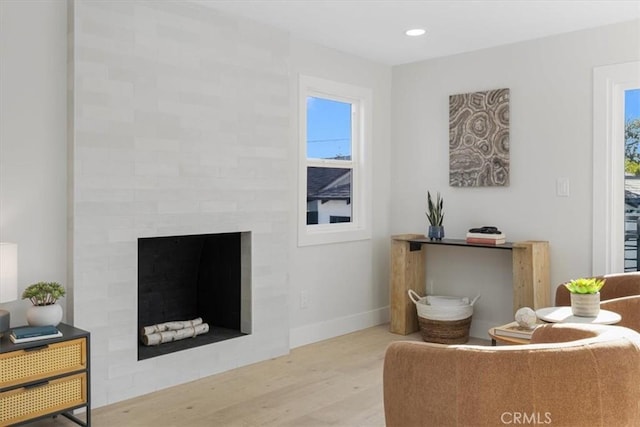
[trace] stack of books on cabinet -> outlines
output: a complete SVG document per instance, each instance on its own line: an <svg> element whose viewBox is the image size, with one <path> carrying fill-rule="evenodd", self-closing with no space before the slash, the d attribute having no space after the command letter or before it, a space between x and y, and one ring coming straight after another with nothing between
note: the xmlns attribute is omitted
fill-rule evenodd
<svg viewBox="0 0 640 427"><path fill-rule="evenodd" d="M486 226L486 227L477 228L473 228L468 231L466 237L466 242L473 244L498 245L506 243L506 235L495 227Z"/></svg>
<svg viewBox="0 0 640 427"><path fill-rule="evenodd" d="M9 337L12 342L17 344L53 338L62 336L62 334L54 325L48 325L46 326L28 326L13 328L9 336Z"/></svg>

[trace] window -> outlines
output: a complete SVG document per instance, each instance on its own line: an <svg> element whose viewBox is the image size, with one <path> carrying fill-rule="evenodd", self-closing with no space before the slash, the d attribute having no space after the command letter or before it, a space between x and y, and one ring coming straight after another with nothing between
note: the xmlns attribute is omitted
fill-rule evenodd
<svg viewBox="0 0 640 427"><path fill-rule="evenodd" d="M640 88L640 61L596 67L593 76L594 109L593 114L593 213L592 256L592 275L598 275L624 271L625 255L625 182L624 178L625 162L624 138L625 118L624 111L626 90Z"/></svg>
<svg viewBox="0 0 640 427"><path fill-rule="evenodd" d="M308 76L300 76L299 95L299 149L300 155L299 188L298 242L300 246L365 239L370 238L370 190L371 174L370 161L371 90Z"/></svg>
<svg viewBox="0 0 640 427"><path fill-rule="evenodd" d="M625 154L624 189L624 272L640 271L640 142L640 88L624 90L624 148Z"/></svg>

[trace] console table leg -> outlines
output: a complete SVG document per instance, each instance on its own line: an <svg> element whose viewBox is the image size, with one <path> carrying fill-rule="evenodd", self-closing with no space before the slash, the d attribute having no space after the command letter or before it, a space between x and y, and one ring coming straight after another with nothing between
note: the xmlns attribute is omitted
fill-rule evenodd
<svg viewBox="0 0 640 427"><path fill-rule="evenodd" d="M424 295L425 290L426 276L425 272L426 268L426 249L424 245L418 250L411 250L409 239L423 238L423 235L403 235L392 237L391 253L390 320L390 332L405 335L418 331L417 315L415 306L408 297L408 290L412 289L420 295Z"/></svg>
<svg viewBox="0 0 640 427"><path fill-rule="evenodd" d="M550 280L549 257L549 245L547 241L524 241L514 243L512 252L513 268L513 308L514 314L519 308L528 307L535 309L550 306Z"/></svg>

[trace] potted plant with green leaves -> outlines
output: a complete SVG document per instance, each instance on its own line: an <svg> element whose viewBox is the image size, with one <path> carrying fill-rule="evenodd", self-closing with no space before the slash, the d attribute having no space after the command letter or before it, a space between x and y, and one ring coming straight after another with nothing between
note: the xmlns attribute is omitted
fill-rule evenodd
<svg viewBox="0 0 640 427"><path fill-rule="evenodd" d="M62 320L63 314L62 307L57 303L58 299L64 296L66 292L63 286L56 282L37 282L27 287L22 294L22 299L29 299L33 305L27 311L27 321L29 325L34 326L57 325Z"/></svg>
<svg viewBox="0 0 640 427"><path fill-rule="evenodd" d="M434 202L429 191L427 193L427 212L425 213L429 221L430 225L428 231L428 237L432 240L442 240L444 236L443 217L444 219L443 203L443 199L438 191L436 194L435 202Z"/></svg>
<svg viewBox="0 0 640 427"><path fill-rule="evenodd" d="M599 314L600 306L600 291L605 283L605 279L591 278L579 278L566 283L565 286L570 292L572 313L576 316L585 317L595 317Z"/></svg>

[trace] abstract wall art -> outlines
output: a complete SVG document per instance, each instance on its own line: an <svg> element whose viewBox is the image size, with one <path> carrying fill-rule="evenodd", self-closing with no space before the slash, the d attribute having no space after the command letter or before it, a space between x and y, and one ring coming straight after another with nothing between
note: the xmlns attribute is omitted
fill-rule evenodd
<svg viewBox="0 0 640 427"><path fill-rule="evenodd" d="M504 88L487 91L453 95L449 96L449 186L460 187L503 186L509 186L509 89Z"/></svg>

